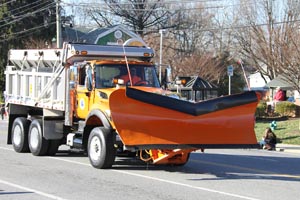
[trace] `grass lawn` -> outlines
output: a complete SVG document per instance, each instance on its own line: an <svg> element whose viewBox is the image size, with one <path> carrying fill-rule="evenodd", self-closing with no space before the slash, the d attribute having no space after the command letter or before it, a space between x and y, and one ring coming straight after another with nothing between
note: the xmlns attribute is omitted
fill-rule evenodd
<svg viewBox="0 0 300 200"><path fill-rule="evenodd" d="M291 144L293 144L300 145L300 128L299 130L300 125L300 121L297 117L297 119L291 119L280 121L276 121L277 125L277 127L274 131L278 139L278 143ZM260 141L263 135L266 128L270 127L270 122L271 124L272 120L268 121L264 120L265 121L257 121L255 125L255 130L256 136L258 141Z"/></svg>

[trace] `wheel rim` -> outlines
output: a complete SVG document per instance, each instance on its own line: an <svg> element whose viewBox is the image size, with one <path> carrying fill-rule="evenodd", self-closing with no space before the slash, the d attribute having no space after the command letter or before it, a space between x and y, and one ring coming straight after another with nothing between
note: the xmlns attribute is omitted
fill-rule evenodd
<svg viewBox="0 0 300 200"><path fill-rule="evenodd" d="M100 141L98 137L94 136L91 141L90 144L89 152L90 156L91 159L95 161L99 160L100 155L101 153L101 149L102 151Z"/></svg>
<svg viewBox="0 0 300 200"><path fill-rule="evenodd" d="M37 128L35 127L34 126L31 130L30 137L30 146L34 149L36 149L38 147L39 141L39 132Z"/></svg>
<svg viewBox="0 0 300 200"><path fill-rule="evenodd" d="M13 143L16 145L20 145L21 143L21 137L22 133L21 129L19 125L18 125L16 126L15 126L13 134Z"/></svg>

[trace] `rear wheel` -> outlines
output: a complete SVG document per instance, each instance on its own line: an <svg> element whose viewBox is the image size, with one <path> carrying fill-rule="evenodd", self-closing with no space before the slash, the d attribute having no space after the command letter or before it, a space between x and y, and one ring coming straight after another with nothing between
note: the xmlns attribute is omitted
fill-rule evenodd
<svg viewBox="0 0 300 200"><path fill-rule="evenodd" d="M114 162L115 158L116 150L114 147L114 136L109 130L104 128L105 127L97 127L91 130L88 142L88 154L91 165L96 168L100 168L102 169L107 168L111 168Z"/></svg>
<svg viewBox="0 0 300 200"><path fill-rule="evenodd" d="M24 117L19 117L14 120L12 128L12 141L13 147L16 152L29 152L28 137L28 131L30 122Z"/></svg>
<svg viewBox="0 0 300 200"><path fill-rule="evenodd" d="M34 119L31 123L30 125L28 138L29 142L29 147L32 154L36 156L41 156L46 155L48 149L49 143L43 136L42 131L42 121L40 120Z"/></svg>

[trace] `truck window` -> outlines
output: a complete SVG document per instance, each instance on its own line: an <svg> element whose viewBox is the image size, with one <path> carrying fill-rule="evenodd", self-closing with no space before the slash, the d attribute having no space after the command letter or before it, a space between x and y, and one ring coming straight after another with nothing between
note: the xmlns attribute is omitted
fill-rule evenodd
<svg viewBox="0 0 300 200"><path fill-rule="evenodd" d="M110 65L95 65L95 74L96 88L107 88L116 87L113 83L113 79L116 78L121 78L122 75L124 75L128 74L126 64L122 64L114 65L116 64L112 64ZM155 71L155 67L151 65L140 65L136 64L138 65L129 65L129 68L134 68L136 69L136 73L141 79L142 80L147 82L147 86L152 87L160 87L157 76Z"/></svg>
<svg viewBox="0 0 300 200"><path fill-rule="evenodd" d="M85 79L86 75L85 68L84 67L80 67L78 77L78 84L80 85L84 85L85 83Z"/></svg>
<svg viewBox="0 0 300 200"><path fill-rule="evenodd" d="M93 80L92 75L93 77L92 71L92 67L88 64L84 67L86 67L86 74L85 85L88 90L91 91L93 86Z"/></svg>

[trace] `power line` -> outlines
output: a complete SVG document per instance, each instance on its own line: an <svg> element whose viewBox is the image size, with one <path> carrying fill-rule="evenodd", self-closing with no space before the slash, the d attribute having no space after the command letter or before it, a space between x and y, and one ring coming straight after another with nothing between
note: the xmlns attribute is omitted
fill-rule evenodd
<svg viewBox="0 0 300 200"><path fill-rule="evenodd" d="M15 0L11 0L11 1L3 3L4 4L0 4L0 7L5 6L3 5L7 4L17 1Z"/></svg>
<svg viewBox="0 0 300 200"><path fill-rule="evenodd" d="M271 24L266 23L262 23L262 24L251 25L235 26L230 27L214 28L207 28L199 29L187 28L173 29L170 30L174 31L180 31L187 30L192 31L205 32L223 30L239 29L250 28L254 26L257 27L267 26ZM300 18L299 20L285 21L278 22L274 22L273 24L278 25L292 23L300 22ZM158 33L159 30L157 29L149 29L145 31L149 32ZM132 31L139 32L137 31L142 31L144 30L133 29L135 30L130 30ZM168 30L167 28L166 30Z"/></svg>
<svg viewBox="0 0 300 200"><path fill-rule="evenodd" d="M29 13L27 13L23 15L18 16L17 18L11 21L0 26L0 28L4 27L10 24L20 21L37 13L41 12L50 8L54 6L55 6L55 2L51 2L50 4L44 5L44 7L39 8L39 9ZM45 27L44 23L42 24L37 26L30 29L25 30L9 34L9 36L19 35L25 33L29 32L33 30L40 29L43 27ZM48 26L53 24L56 22L48 22ZM0 36L0 37L5 38L5 35ZM1 40L3 41L10 40L8 39L4 39L6 40ZM33 7L34 9L36 6ZM47 3L49 2L44 2ZM6 20L1 20L4 21ZM19 8L21 8L20 6ZM31 8L32 10L32 6ZM15 8L14 10L16 10Z"/></svg>
<svg viewBox="0 0 300 200"><path fill-rule="evenodd" d="M27 13L21 16L18 16L18 18L2 25L0 27L1 28L13 23L23 20L24 18L32 16L32 15L48 9L52 7L52 6L56 4L54 3L50 3L50 4L43 8L41 8L38 10L31 12L32 13Z"/></svg>
<svg viewBox="0 0 300 200"><path fill-rule="evenodd" d="M127 5L140 5L138 4L147 5L165 5L169 4L170 5L172 4L179 5L187 3L193 3L193 4L202 2L227 2L227 0L198 0L192 1L193 0L189 0L185 1L171 1L159 2L137 3L128 3L124 2L120 3L110 3L108 6L105 2L101 3L97 2L93 3L87 3L83 2L79 3L71 3L63 2L61 3L67 7L77 7L81 8L85 10L96 10L100 12L103 12L112 13L111 9L110 11L109 5L112 6L117 6L117 5L121 7ZM203 5L203 7L196 7L194 6L189 8L189 7L184 8L179 6L179 8L177 9L164 7L163 9L159 9L162 7L157 7L153 9L149 8L140 9L136 8L124 8L124 10L129 11L137 11L139 12L144 11L146 12L150 11L154 12L169 11L175 11L173 12L182 11L199 10L220 9L225 9L231 7L241 6L246 5L257 4L257 1L253 2L252 0L252 2L248 2L232 4L210 6L208 6Z"/></svg>
<svg viewBox="0 0 300 200"><path fill-rule="evenodd" d="M41 1L43 0L37 0L37 1L27 4L24 5L20 7L15 8L11 10L8 10L8 12L12 13L17 10L21 10L21 12L20 13L16 13L17 15L21 13L26 12L26 10L22 10L25 8L30 6L34 4L36 4ZM30 9L34 8L35 7L31 7Z"/></svg>
<svg viewBox="0 0 300 200"><path fill-rule="evenodd" d="M44 24L41 24L37 26L30 29L29 29L22 31L10 34L9 36L13 36L21 34L30 32L30 33L30 34L25 35L21 36L18 36L18 39L21 38L25 37L29 35L33 34L33 33L38 31L38 29L40 30L47 27L44 26ZM14 39L12 38L8 38L6 39L0 40L0 42L8 41ZM52 25L56 23L57 22L50 22L49 25ZM3 36L0 37L4 38ZM32 32L30 31L34 31L34 32ZM33 30L37 30L35 31Z"/></svg>
<svg viewBox="0 0 300 200"><path fill-rule="evenodd" d="M130 11L171 11L194 10L199 10L214 9L223 8L232 7L240 5L244 5L242 4L230 4L230 5L223 6L225 5L215 6L208 6L188 8L182 8L182 7L177 9L171 8L164 8L163 10L159 10L158 7L154 9L144 8L145 9L129 8L125 8L125 10ZM90 8L92 8L97 9L103 12L112 12L107 9L107 7L109 5L104 5L97 3L81 3L77 4L73 3L63 3L63 5L70 7ZM164 5L166 4L162 4L160 5ZM252 3L250 4L255 4L253 3ZM105 8L102 7L106 6L105 7ZM98 8L103 8L101 9ZM156 4L158 4L157 2ZM126 3L125 5L127 5ZM249 6L249 3L248 4Z"/></svg>
<svg viewBox="0 0 300 200"><path fill-rule="evenodd" d="M193 4L197 3L218 2L223 2L228 0L170 0L168 1L150 2L136 2L138 3L130 2L123 2L113 3L109 3L109 5L114 6L118 5L122 6L127 5L152 5L159 4L163 5L174 4L180 4L180 3L184 4L193 3ZM77 4L77 5L81 4L86 5L93 5L97 4L101 5L106 4L105 2L101 3L91 2L93 3L81 3L83 2ZM62 1L63 4L75 4L73 3L67 3Z"/></svg>
<svg viewBox="0 0 300 200"><path fill-rule="evenodd" d="M37 3L36 2L32 2L34 3L27 4L24 6L19 7L12 10L7 11L14 14L12 15L14 19L16 19L22 17L20 14L25 12L30 9L32 10L36 8L34 7L41 7L41 5L39 4L29 8L21 11L22 12L17 13L13 13L13 11L25 8L32 5L33 4ZM0 20L0 22L8 21L6 20L8 19L4 19ZM23 13L23 17L25 15L28 15L28 13L24 14ZM51 2L49 5L52 4ZM38 0L41 1L43 0ZM43 2L46 3L48 2ZM18 15L20 16L15 16ZM47 4L46 6L48 6Z"/></svg>

